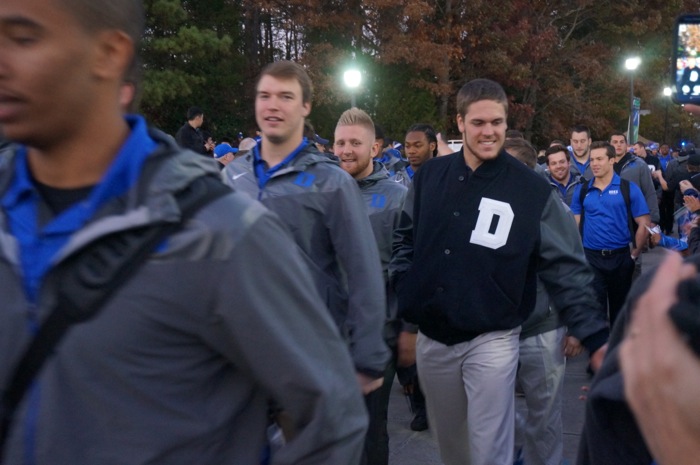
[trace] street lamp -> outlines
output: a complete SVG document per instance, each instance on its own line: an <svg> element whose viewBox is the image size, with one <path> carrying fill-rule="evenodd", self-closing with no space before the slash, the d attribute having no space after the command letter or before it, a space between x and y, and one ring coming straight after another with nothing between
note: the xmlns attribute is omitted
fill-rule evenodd
<svg viewBox="0 0 700 465"><path fill-rule="evenodd" d="M638 57L633 57L626 59L625 64L626 69L630 70L630 112L628 124L628 129L627 133L628 139L628 144L632 144L637 141L632 139L632 133L634 109L634 71L638 68L641 63L641 59Z"/></svg>
<svg viewBox="0 0 700 465"><path fill-rule="evenodd" d="M362 76L360 71L356 69L350 69L344 72L343 79L346 86L350 89L351 97L351 108L356 107L356 100L355 91L360 85L362 80Z"/></svg>
<svg viewBox="0 0 700 465"><path fill-rule="evenodd" d="M663 143L668 143L667 140L668 118L668 101L672 93L672 89L668 86L663 89L663 94L665 98L665 107L664 130L664 134Z"/></svg>

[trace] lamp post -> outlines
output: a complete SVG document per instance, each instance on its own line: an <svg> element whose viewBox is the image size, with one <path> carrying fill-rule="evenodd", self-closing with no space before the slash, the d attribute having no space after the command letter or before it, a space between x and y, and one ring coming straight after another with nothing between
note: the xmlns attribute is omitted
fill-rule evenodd
<svg viewBox="0 0 700 465"><path fill-rule="evenodd" d="M665 109L664 128L664 132L663 143L668 143L667 140L668 118L668 100L670 97L672 93L672 89L668 86L663 89L663 94L665 98Z"/></svg>
<svg viewBox="0 0 700 465"><path fill-rule="evenodd" d="M344 72L343 77L344 82L346 86L350 89L351 97L351 108L356 107L356 98L355 91L360 85L362 80L362 76L360 71L356 69L349 69Z"/></svg>
<svg viewBox="0 0 700 465"><path fill-rule="evenodd" d="M630 70L630 112L628 124L628 129L627 133L628 139L628 145L637 141L632 139L632 132L634 113L634 72L638 67L641 63L641 59L638 57L634 57L626 59L625 64L626 69Z"/></svg>

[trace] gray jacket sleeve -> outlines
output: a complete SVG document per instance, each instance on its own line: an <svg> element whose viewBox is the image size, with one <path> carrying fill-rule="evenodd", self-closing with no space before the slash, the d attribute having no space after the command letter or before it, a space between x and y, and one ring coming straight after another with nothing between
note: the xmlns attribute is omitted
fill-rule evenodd
<svg viewBox="0 0 700 465"><path fill-rule="evenodd" d="M567 325L569 332L582 342L592 354L607 341L609 332L602 312L598 307L597 300L590 284L593 278L593 273L585 258L578 229L574 220L556 194L552 192L542 213L540 230L541 238L539 257L538 275L544 284L551 299L559 313L562 322Z"/></svg>
<svg viewBox="0 0 700 465"><path fill-rule="evenodd" d="M414 185L411 184L405 199L402 211L401 211L398 224L394 231L392 257L389 266L389 277L390 281L395 288L397 280L411 268L413 257L413 224L414 202L415 195L414 190Z"/></svg>
<svg viewBox="0 0 700 465"><path fill-rule="evenodd" d="M350 351L357 370L374 377L380 377L384 371L389 360L390 352L383 339L383 331L386 314L386 297L379 253L369 219L366 205L356 182L348 176L347 181L343 181L334 192L334 198L325 219L337 257L346 275L348 294L348 311L345 327L350 340Z"/></svg>
<svg viewBox="0 0 700 465"><path fill-rule="evenodd" d="M290 414L297 431L297 436L275 454L273 464L353 464L359 461L367 423L365 408L347 348L327 310L317 294L313 281L288 233L274 214L253 208L246 213L247 230L223 267L221 275L211 277L220 281L214 301L214 320L209 334L203 335L208 343L218 348L241 374L250 378ZM231 440L246 440L239 437Z"/></svg>
<svg viewBox="0 0 700 465"><path fill-rule="evenodd" d="M635 161L634 166L632 166L627 170L623 170L622 177L638 185L644 196L649 209L651 222L656 223L660 222L660 217L658 205L658 200L651 175L646 163L644 162Z"/></svg>

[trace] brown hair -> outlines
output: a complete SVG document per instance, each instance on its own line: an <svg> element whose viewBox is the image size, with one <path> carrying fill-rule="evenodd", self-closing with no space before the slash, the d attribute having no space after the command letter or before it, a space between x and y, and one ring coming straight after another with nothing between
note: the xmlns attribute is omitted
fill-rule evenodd
<svg viewBox="0 0 700 465"><path fill-rule="evenodd" d="M311 103L313 96L313 88L311 80L307 72L302 66L295 62L286 60L269 63L261 72L256 82L256 88L263 77L267 75L283 80L295 80L299 83L302 90L302 97L303 103Z"/></svg>

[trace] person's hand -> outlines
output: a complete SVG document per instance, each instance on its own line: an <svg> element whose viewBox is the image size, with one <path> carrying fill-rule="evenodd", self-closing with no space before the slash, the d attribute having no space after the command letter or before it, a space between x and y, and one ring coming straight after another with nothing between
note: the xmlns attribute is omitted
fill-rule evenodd
<svg viewBox="0 0 700 465"><path fill-rule="evenodd" d="M579 354L583 352L583 347L578 339L573 336L567 335L564 339L564 355L569 358L575 357L579 355Z"/></svg>
<svg viewBox="0 0 700 465"><path fill-rule="evenodd" d="M689 180L683 180L679 182L679 187L681 191L681 192L685 192L687 190L695 189L694 188L692 184Z"/></svg>
<svg viewBox="0 0 700 465"><path fill-rule="evenodd" d="M590 356L590 365L591 369L594 373L598 371L602 365L604 358L608 348L608 344L606 343L593 353Z"/></svg>
<svg viewBox="0 0 700 465"><path fill-rule="evenodd" d="M366 395L377 389L381 387L383 383L383 378L374 379L364 374L360 373L356 373L357 379L361 390L363 395Z"/></svg>
<svg viewBox="0 0 700 465"><path fill-rule="evenodd" d="M657 233L653 234L650 234L649 237L649 241L651 245L651 247L654 247L658 245L661 240L661 234Z"/></svg>
<svg viewBox="0 0 700 465"><path fill-rule="evenodd" d="M699 197L691 196L684 196L683 198L685 207L691 212L695 212L699 210L700 210L700 199L697 198Z"/></svg>
<svg viewBox="0 0 700 465"><path fill-rule="evenodd" d="M399 333L398 344L398 360L397 362L398 366L405 367L410 366L416 363L416 346L417 334L404 331Z"/></svg>
<svg viewBox="0 0 700 465"><path fill-rule="evenodd" d="M454 152L449 146L445 140L442 137L441 133L437 133L436 136L437 140L437 144L438 156L442 156L451 154Z"/></svg>
<svg viewBox="0 0 700 465"><path fill-rule="evenodd" d="M660 266L648 290L638 301L634 309L628 331L620 347L619 360L624 381L625 395L651 453L660 464L686 465L695 464L700 456L700 403L697 396L700 391L700 360L690 349L672 323L668 315L669 308L677 301L677 287L680 282L695 276L697 272L692 265L684 265L680 256L671 252Z"/></svg>

